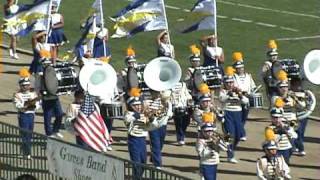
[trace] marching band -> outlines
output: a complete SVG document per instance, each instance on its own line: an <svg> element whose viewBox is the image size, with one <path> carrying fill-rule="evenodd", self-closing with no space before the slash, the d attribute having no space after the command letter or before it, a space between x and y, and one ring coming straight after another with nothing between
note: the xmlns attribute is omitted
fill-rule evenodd
<svg viewBox="0 0 320 180"><path fill-rule="evenodd" d="M192 120L197 124L196 149L200 163L200 171L203 179L210 180L216 179L217 166L220 162L219 150L227 151L227 160L231 163L238 163L235 152L239 143L248 139L244 126L251 108L262 108L262 96L258 96L258 89L250 73L246 72L244 66L244 59L241 52L233 52L233 64L223 69L223 64L227 62L222 48L217 46L217 37L210 35L202 38L200 44L203 50L204 62L201 66L200 49L195 45L190 46L191 52L189 59L191 64L185 73L185 77L181 80L181 68L176 60L174 46L169 42L167 30L157 35L158 57L145 64L137 64L135 50L130 46L127 50L125 61L126 67L116 74L113 68L109 63L111 56L109 48L105 46L108 42L108 29L99 26L94 43L90 48L90 55L84 55L78 58L82 67L80 71L84 76L78 76L71 64L58 61L58 48L67 40L62 30L64 23L62 15L55 11L57 4L53 4L52 15L52 31L49 37L49 42L45 44L46 33L42 27L36 27L32 40L34 57L29 70L22 70L19 82L20 90L14 94L13 101L18 111L19 127L33 132L34 114L41 104L43 109L45 132L47 136L64 138L59 132L64 114L59 97L61 95L74 93L75 100L67 109L64 123L67 130L76 136L77 144L83 147L89 147L73 126L78 120L80 105L84 103L84 92L94 96L109 135L111 134L113 120L121 119L127 128L128 140L128 149L131 161L137 163L134 167L134 177L139 178L143 172L139 164L147 164L147 136L150 140L151 163L158 169L162 169L162 151L165 141L167 124L172 119L175 125L177 145L184 146L188 126ZM281 61L278 57L276 41L272 40L268 43L267 60L263 65L261 74L270 103L271 121L265 130L266 140L263 144L262 149L265 155L257 160L257 178L262 179L290 179L290 158L293 152L301 156L306 155L303 143L308 117L314 110L316 101L313 93L302 88L302 72L297 73L298 67L296 62L292 60ZM23 155L31 160L31 138L30 134L22 132ZM34 75L35 89L31 89L31 84L28 72ZM91 71L83 70L90 65L101 69L87 68ZM51 122L52 115L56 118L52 128ZM222 123L221 133L219 133L218 123ZM109 144L105 149L112 150ZM87 76L85 83L82 77ZM100 83L107 85L101 88ZM292 65L292 69L285 68ZM155 82L150 84L150 79Z"/></svg>

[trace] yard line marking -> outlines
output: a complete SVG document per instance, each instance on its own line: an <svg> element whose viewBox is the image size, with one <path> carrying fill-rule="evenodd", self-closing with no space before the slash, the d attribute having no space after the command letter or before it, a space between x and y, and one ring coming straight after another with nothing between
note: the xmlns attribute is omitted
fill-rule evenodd
<svg viewBox="0 0 320 180"><path fill-rule="evenodd" d="M227 19L229 17L221 15L217 15L217 17L223 19Z"/></svg>
<svg viewBox="0 0 320 180"><path fill-rule="evenodd" d="M175 20L178 22L184 21L184 18L180 18L180 19Z"/></svg>
<svg viewBox="0 0 320 180"><path fill-rule="evenodd" d="M300 13L289 11L275 9L267 8L251 5L239 3L235 3L227 1L223 1L219 0L217 2L219 3L231 5L243 7L255 9L260 10L275 12L279 13L292 15L306 17L318 19L320 19L320 16L318 16L310 14Z"/></svg>
<svg viewBox="0 0 320 180"><path fill-rule="evenodd" d="M277 25L271 24L260 22L256 22L255 24L268 27L277 27Z"/></svg>
<svg viewBox="0 0 320 180"><path fill-rule="evenodd" d="M280 27L281 29L286 30L293 31L294 32L298 32L299 30L292 28L281 26Z"/></svg>
<svg viewBox="0 0 320 180"><path fill-rule="evenodd" d="M174 6L166 5L164 6L170 9L180 10L181 8Z"/></svg>
<svg viewBox="0 0 320 180"><path fill-rule="evenodd" d="M190 10L188 9L183 9L184 12L190 12Z"/></svg>
<svg viewBox="0 0 320 180"><path fill-rule="evenodd" d="M251 23L254 21L245 19L237 18L232 18L232 20L246 23Z"/></svg>
<svg viewBox="0 0 320 180"><path fill-rule="evenodd" d="M320 38L320 35L316 35L314 36L309 36L299 37L285 38L278 38L275 40L282 41L291 41L298 40L311 39L315 39Z"/></svg>

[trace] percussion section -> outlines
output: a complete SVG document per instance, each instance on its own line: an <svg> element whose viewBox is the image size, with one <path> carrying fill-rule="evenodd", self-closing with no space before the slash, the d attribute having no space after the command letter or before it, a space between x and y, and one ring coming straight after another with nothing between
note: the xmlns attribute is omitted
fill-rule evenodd
<svg viewBox="0 0 320 180"><path fill-rule="evenodd" d="M44 89L42 90L42 94L47 95L45 94L60 95L71 94L71 92L75 91L75 90L77 86L77 74L75 70L71 65L70 63L66 62L57 62L56 65L49 65L44 68L43 81Z"/></svg>

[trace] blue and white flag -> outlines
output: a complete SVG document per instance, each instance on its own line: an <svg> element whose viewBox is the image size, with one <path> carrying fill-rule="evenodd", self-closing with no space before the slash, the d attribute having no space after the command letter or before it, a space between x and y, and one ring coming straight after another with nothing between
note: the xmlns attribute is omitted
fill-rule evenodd
<svg viewBox="0 0 320 180"><path fill-rule="evenodd" d="M201 20L198 22L183 30L182 33L188 33L193 31L204 30L216 30L216 5L215 0L198 0L194 6L191 10L191 13L197 14L201 16Z"/></svg>
<svg viewBox="0 0 320 180"><path fill-rule="evenodd" d="M111 18L116 24L114 26L115 33L110 37L114 38L129 37L139 32L148 31L159 30L166 29L166 21L163 10L163 4L161 0L136 0L123 9L119 11L116 15Z"/></svg>
<svg viewBox="0 0 320 180"><path fill-rule="evenodd" d="M196 13L198 13L204 15L215 15L215 5L214 1L216 0L198 0L198 1L191 10L191 12Z"/></svg>
<svg viewBox="0 0 320 180"><path fill-rule="evenodd" d="M96 23L97 25L104 24L103 19L102 5L102 1L100 0L95 0L91 7L91 9L89 13L93 14L94 12L96 15Z"/></svg>
<svg viewBox="0 0 320 180"><path fill-rule="evenodd" d="M188 33L193 31L204 30L215 30L215 17L213 16L208 16L202 19L198 22L189 27L182 31L182 33Z"/></svg>
<svg viewBox="0 0 320 180"><path fill-rule="evenodd" d="M7 33L11 34L15 34L26 35L26 33L30 32L32 28L35 24L35 22L39 23L40 21L38 21L48 17L48 16L50 1L51 0L38 0L33 3L34 4L24 5L19 5L18 11L4 18L5 24L4 22L4 27L8 27L2 31L6 32L7 30L11 31ZM41 22L45 22L46 21L41 21Z"/></svg>

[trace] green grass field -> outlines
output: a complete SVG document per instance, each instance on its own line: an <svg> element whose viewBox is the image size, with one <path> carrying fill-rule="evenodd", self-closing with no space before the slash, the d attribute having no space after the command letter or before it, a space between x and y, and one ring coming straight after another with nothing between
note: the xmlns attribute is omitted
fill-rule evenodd
<svg viewBox="0 0 320 180"><path fill-rule="evenodd" d="M304 37L316 36L320 34L320 4L318 0L306 0L302 1L298 0L229 0L225 1L217 0L219 46L224 48L226 60L226 65L231 65L231 60L232 52L237 51L242 51L244 55L247 71L252 73L258 84L261 83L258 74L265 59L266 44L269 39L274 39ZM201 36L214 33L211 31L202 31L185 34L180 34L179 31L194 19L190 13L183 11L183 9L190 9L197 0L165 0L166 5L178 7L179 9L166 8L169 25L171 40L175 47L177 59L184 70L189 65L188 58L190 54L189 45L198 42ZM146 62L152 59L156 56L156 47L155 38L158 32L147 32L140 33L131 38L113 39L109 41L111 47L112 57L112 64L118 69L124 65L125 50L130 43L136 51L137 57L140 62ZM64 15L65 21L65 32L70 41L63 49L70 49L80 37L80 33L79 28L81 19L85 18L93 0L63 0L60 11ZM277 41L280 55L281 58L292 58L297 59L301 64L305 55L310 49L319 48L320 43L319 38L283 41ZM123 0L110 1L104 0L104 15L107 26L112 33L112 24L108 17L113 15L130 2ZM19 47L30 49L30 36L20 40ZM308 85L319 98L319 86ZM186 21L181 22L177 20L182 18ZM238 21L239 19L248 20L245 22ZM22 0L19 3L32 1ZM274 27L265 26L271 23Z"/></svg>

